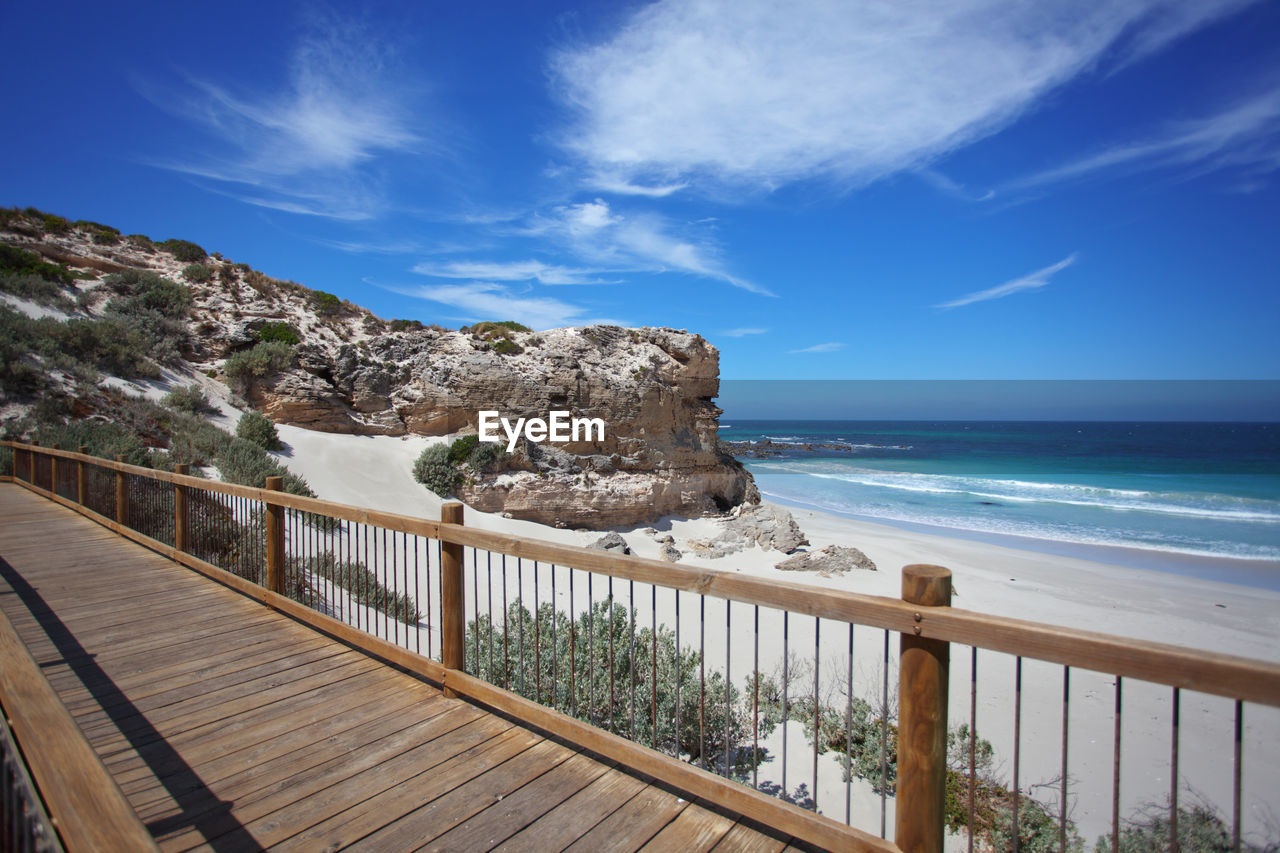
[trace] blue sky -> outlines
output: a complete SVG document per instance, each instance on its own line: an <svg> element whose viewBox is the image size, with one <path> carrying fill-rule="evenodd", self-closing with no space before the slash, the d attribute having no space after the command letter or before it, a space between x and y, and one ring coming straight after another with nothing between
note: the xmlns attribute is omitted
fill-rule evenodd
<svg viewBox="0 0 1280 853"><path fill-rule="evenodd" d="M0 133L0 202L110 223L127 232L193 240L230 258L366 305L380 315L455 326L483 319L515 319L539 328L602 321L697 330L722 350L722 376L733 379L1280 379L1280 4L1242 0L1036 0L866 3L685 0L653 3L169 3L1 4L4 133Z"/></svg>

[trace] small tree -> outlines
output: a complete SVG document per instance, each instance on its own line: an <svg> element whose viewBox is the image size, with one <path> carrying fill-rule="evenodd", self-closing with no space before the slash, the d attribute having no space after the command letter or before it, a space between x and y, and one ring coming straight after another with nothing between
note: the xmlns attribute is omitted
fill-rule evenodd
<svg viewBox="0 0 1280 853"><path fill-rule="evenodd" d="M237 422L236 433L237 437L244 439L266 450L277 450L283 447L275 424L267 417L256 411L248 411Z"/></svg>

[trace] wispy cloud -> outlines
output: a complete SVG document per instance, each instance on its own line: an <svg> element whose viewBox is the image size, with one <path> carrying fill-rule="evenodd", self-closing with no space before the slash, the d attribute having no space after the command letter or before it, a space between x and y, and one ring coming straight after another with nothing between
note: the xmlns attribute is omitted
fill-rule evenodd
<svg viewBox="0 0 1280 853"><path fill-rule="evenodd" d="M449 306L459 312L459 319L470 321L499 318L512 318L539 330L610 321L602 318L588 319L585 307L554 298L533 296L496 282L469 282L455 284L433 285L396 289L396 292Z"/></svg>
<svg viewBox="0 0 1280 853"><path fill-rule="evenodd" d="M420 263L413 267L413 271L420 274L440 278L494 281L535 281L547 285L570 285L612 283L595 277L598 271L547 264L536 260L510 262L492 261L454 261L442 263Z"/></svg>
<svg viewBox="0 0 1280 853"><path fill-rule="evenodd" d="M602 198L592 201L558 206L547 212L535 214L516 233L557 241L576 256L603 269L642 272L676 272L720 281L759 295L776 296L768 288L730 272L720 258L716 248L707 241L690 235L691 228L685 225L683 234L666 217L650 212L617 212Z"/></svg>
<svg viewBox="0 0 1280 853"><path fill-rule="evenodd" d="M770 330L766 328L745 327L728 330L721 332L721 336L735 338L756 335L765 334Z"/></svg>
<svg viewBox="0 0 1280 853"><path fill-rule="evenodd" d="M1077 258L1076 252L1057 263L992 288L971 293L954 300L932 306L941 309L951 309L983 301L1001 298L1026 290L1041 288L1048 284L1051 277L1074 263Z"/></svg>
<svg viewBox="0 0 1280 853"><path fill-rule="evenodd" d="M1012 122L1050 90L1104 62L1119 67L1255 0L1136 0L1124 3L1070 0L957 0L943 4L914 0L886 4L817 0L782 5L770 0L661 0L638 8L608 41L564 49L552 59L552 80L572 116L559 141L581 161L587 175L605 175L620 188L700 186L769 190L791 181L823 178L849 188L898 171L918 168Z"/></svg>
<svg viewBox="0 0 1280 853"><path fill-rule="evenodd" d="M408 93L386 66L387 50L380 38L355 21L316 17L308 34L300 40L288 60L288 83L277 91L238 92L215 81L190 79L188 92L160 92L154 85L140 80L138 89L162 108L173 110L205 131L209 145L202 157L156 164L214 182L214 189L255 205L291 212L347 220L367 219L378 213L383 195L380 177L369 167L381 156L420 149L426 142L412 124Z"/></svg>
<svg viewBox="0 0 1280 853"><path fill-rule="evenodd" d="M1193 174L1235 168L1254 178L1280 169L1280 84L1271 89L1242 100L1214 114L1169 125L1163 132L1140 140L1111 146L1090 155L1020 179L1003 188L1009 190L1025 190L1088 177L1098 173L1148 170L1176 167Z"/></svg>
<svg viewBox="0 0 1280 853"><path fill-rule="evenodd" d="M842 349L846 345L842 342L828 342L810 346L804 348L789 350L789 354L814 353L825 353L834 352Z"/></svg>

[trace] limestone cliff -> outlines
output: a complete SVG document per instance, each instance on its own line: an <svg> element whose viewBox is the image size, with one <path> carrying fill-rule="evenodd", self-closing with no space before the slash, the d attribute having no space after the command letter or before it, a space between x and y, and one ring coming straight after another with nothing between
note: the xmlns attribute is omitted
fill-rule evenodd
<svg viewBox="0 0 1280 853"><path fill-rule="evenodd" d="M178 372L197 371L225 381L242 400L277 421L329 433L446 435L476 431L479 410L496 410L509 419L545 417L554 409L605 421L604 438L559 444L522 444L493 473L475 474L460 487L460 497L475 508L556 525L595 528L646 523L665 515L691 516L716 513L760 499L751 477L731 456L717 449L719 352L698 335L670 329L593 326L533 333L492 327L452 331L411 321L384 321L359 307L292 282L275 279L181 240L156 243L140 235L125 238L105 225L61 222L57 229L40 226L37 217L12 212L0 222L0 241L33 252L75 271L76 316L100 316L119 288L111 274L140 269L184 284L192 297L185 335L175 340L176 354L167 364ZM275 360L232 372L229 365L271 337L288 339Z"/></svg>
<svg viewBox="0 0 1280 853"><path fill-rule="evenodd" d="M555 444L520 442L515 461L505 472L481 477L463 486L459 497L475 508L546 523L595 529L648 522L668 513L683 516L712 514L759 498L749 474L732 457L717 451L718 409L712 401L718 392L718 351L698 335L667 329L594 326L510 335L520 352L503 354L484 336L426 329L383 333L356 344L343 344L332 355L317 345L299 349L297 366L251 382L245 396L270 417L320 430L369 434L443 434L476 432L479 410L496 410L513 422L518 418L546 418L552 410L569 411L573 417L602 419L606 426L603 439Z"/></svg>

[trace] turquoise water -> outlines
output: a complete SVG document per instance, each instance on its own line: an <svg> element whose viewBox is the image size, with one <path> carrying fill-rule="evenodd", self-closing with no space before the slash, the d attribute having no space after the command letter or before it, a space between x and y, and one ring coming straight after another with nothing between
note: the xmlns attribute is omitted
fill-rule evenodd
<svg viewBox="0 0 1280 853"><path fill-rule="evenodd" d="M780 458L743 459L766 497L850 516L908 526L921 525L967 534L1028 537L1048 542L1141 549L1155 556L1275 562L1275 576L1280 584L1280 424L1017 422L732 421L721 429L723 441L771 440L785 452ZM800 452L802 443L835 445L842 448Z"/></svg>

